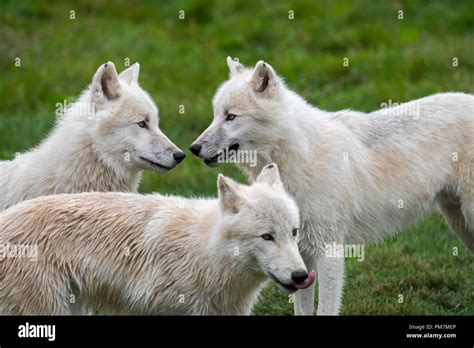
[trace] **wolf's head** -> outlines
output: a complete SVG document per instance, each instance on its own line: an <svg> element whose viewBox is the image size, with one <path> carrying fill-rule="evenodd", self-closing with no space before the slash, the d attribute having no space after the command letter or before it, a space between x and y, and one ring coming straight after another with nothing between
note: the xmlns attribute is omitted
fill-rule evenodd
<svg viewBox="0 0 474 348"><path fill-rule="evenodd" d="M195 141L190 147L191 152L202 159L209 166L216 166L220 164L219 154L227 150L255 150L261 153L270 153L280 137L284 127L277 127L283 113L289 108L283 104L282 92L286 90L282 81L269 64L262 61L258 62L254 69L248 69L238 62L228 57L227 62L230 70L229 79L220 86L213 99L213 110L214 116L211 124Z"/></svg>
<svg viewBox="0 0 474 348"><path fill-rule="evenodd" d="M90 88L90 97L94 110L92 132L96 151L107 161L112 165L126 166L131 168L144 169L149 169L159 172L166 172L173 168L184 159L185 154L162 133L158 125L158 110L151 98L138 84L139 70L139 64L136 63L125 70L118 75L115 66L111 61L99 67L93 78Z"/></svg>
<svg viewBox="0 0 474 348"><path fill-rule="evenodd" d="M252 186L241 185L229 178L219 175L218 180L218 188L221 217L221 230L236 258L236 262L242 262L254 272L268 277L277 283L279 287L286 291L291 292L310 286L314 280L314 271L309 274L298 250L299 228L299 210L293 199L284 190L276 164L266 165Z"/></svg>

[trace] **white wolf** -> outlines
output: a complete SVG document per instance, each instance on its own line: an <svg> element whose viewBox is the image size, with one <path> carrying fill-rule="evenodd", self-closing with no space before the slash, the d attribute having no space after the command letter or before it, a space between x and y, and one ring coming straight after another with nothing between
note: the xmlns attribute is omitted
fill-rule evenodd
<svg viewBox="0 0 474 348"><path fill-rule="evenodd" d="M145 196L126 193L89 193L49 196L22 202L0 214L0 314L62 314L85 313L92 308L100 308L119 313L154 314L248 314L261 286L270 278L289 293L310 286L314 280L314 271L308 273L298 249L299 211L294 201L284 190L275 164L265 167L252 186L241 185L223 176L218 177L219 199L186 199L178 197L166 197L158 194ZM36 252L20 252L28 247L36 248ZM33 262L28 256L35 255Z"/></svg>
<svg viewBox="0 0 474 348"><path fill-rule="evenodd" d="M216 155L224 149L258 150L258 165L238 164L254 179L260 167L270 160L278 164L283 183L298 204L302 215L302 236L300 248L308 268L317 267L319 286L318 314L334 315L339 312L343 282L344 259L327 257L325 250L328 245L359 244L377 241L418 220L437 203L449 225L471 252L474 252L474 96L461 93L438 94L394 107L366 114L352 111L326 112L310 105L299 96L287 88L271 66L260 60L253 69L248 69L238 62L228 58L230 77L218 90L213 101L214 118L211 124L189 148L194 154L204 159L207 166L219 165ZM313 314L314 288L296 293L295 310L296 314Z"/></svg>
<svg viewBox="0 0 474 348"><path fill-rule="evenodd" d="M158 128L158 110L150 97L138 84L139 67L138 62L118 75L113 63L109 62L98 68L91 85L71 107L66 109L49 137L33 150L18 156L13 161L0 161L0 211L9 207L20 201L44 195L90 191L136 191L144 168L160 172L165 172L176 166L185 156Z"/></svg>

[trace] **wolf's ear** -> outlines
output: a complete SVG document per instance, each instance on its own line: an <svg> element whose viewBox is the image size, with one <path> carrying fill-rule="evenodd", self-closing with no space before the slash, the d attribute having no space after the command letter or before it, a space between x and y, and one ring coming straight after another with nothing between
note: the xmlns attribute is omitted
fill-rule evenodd
<svg viewBox="0 0 474 348"><path fill-rule="evenodd" d="M275 93L278 83L277 76L275 72L271 66L263 61L259 61L256 65L253 72L250 82L254 91L261 94L266 96L270 96Z"/></svg>
<svg viewBox="0 0 474 348"><path fill-rule="evenodd" d="M256 182L265 183L271 186L282 185L282 183L280 177L278 168L276 164L272 163L264 167L261 172L258 176L256 180Z"/></svg>
<svg viewBox="0 0 474 348"><path fill-rule="evenodd" d="M99 103L105 99L112 100L117 98L120 96L121 88L118 75L115 66L112 62L108 62L100 66L93 78L92 84L91 86L92 98L94 102Z"/></svg>
<svg viewBox="0 0 474 348"><path fill-rule="evenodd" d="M140 66L138 62L137 62L126 69L119 74L120 79L126 81L129 85L133 82L137 83L139 78Z"/></svg>
<svg viewBox="0 0 474 348"><path fill-rule="evenodd" d="M242 197L240 195L238 191L238 183L231 179L219 173L217 182L218 190L219 203L222 211L229 212L235 214L239 212L242 201Z"/></svg>
<svg viewBox="0 0 474 348"><path fill-rule="evenodd" d="M227 64L229 68L229 73L230 77L232 77L244 70L244 66L237 60L232 59L229 55L227 58Z"/></svg>

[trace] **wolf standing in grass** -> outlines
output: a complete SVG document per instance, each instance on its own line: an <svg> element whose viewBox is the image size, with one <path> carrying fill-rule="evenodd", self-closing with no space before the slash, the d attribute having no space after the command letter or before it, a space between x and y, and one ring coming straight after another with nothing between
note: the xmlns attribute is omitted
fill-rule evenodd
<svg viewBox="0 0 474 348"><path fill-rule="evenodd" d="M220 175L218 179L219 199L188 199L155 195L146 196L122 193L90 193L50 196L22 202L0 214L0 245L11 245L12 254L16 245L37 247L36 262L20 255L0 255L0 306L0 314L85 314L91 309L97 308L119 313L150 314L248 314L260 288L270 278L289 293L310 286L314 280L314 271L308 273L298 249L299 211L293 199L285 192L275 165L269 165L263 169L252 186L241 185Z"/></svg>
<svg viewBox="0 0 474 348"><path fill-rule="evenodd" d="M461 93L438 94L367 114L346 110L338 112L326 112L310 105L297 94L288 89L270 65L262 61L258 62L254 69L248 69L238 62L227 58L231 77L218 90L213 100L214 118L212 123L190 147L192 152L203 159L208 166L219 165L218 154L225 149L258 151L258 165L254 167L244 163L239 164L253 180L261 167L271 160L278 164L283 183L290 194L294 196L302 214L302 236L300 248L308 268L317 267L319 286L318 314L330 315L339 314L342 293L344 270L344 258L330 257L325 252L326 246L334 244L363 244L378 241L417 221L437 205L451 228L470 250L474 254L474 96ZM313 314L314 288L296 293L295 310L297 314Z"/></svg>
<svg viewBox="0 0 474 348"><path fill-rule="evenodd" d="M82 94L79 100L66 110L50 136L37 147L28 153L22 154L12 161L0 161L0 211L5 209L23 200L59 193L74 193L88 191L116 191L133 192L137 190L143 169L149 169L159 172L165 172L176 166L186 156L158 129L158 110L150 97L138 84L139 67L138 62L118 75L113 63L109 62L99 67L93 78L91 86Z"/></svg>

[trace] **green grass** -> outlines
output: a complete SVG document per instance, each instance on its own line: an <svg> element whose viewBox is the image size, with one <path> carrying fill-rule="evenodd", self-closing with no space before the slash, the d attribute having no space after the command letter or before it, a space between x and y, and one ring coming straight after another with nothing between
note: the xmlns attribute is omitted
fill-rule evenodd
<svg viewBox="0 0 474 348"><path fill-rule="evenodd" d="M253 65L258 59L266 59L286 79L287 83L310 102L328 110L347 108L369 111L379 108L380 103L390 99L401 102L444 91L473 92L474 54L474 1L467 1L245 1L82 1L80 5L63 1L5 1L0 2L0 159L11 159L15 153L29 149L45 137L55 120L55 103L76 98L89 82L98 66L108 60L113 60L120 71L126 57L141 64L141 84L153 97L160 108L161 128L181 149L186 149L210 122L212 116L211 99L216 88L228 75L225 56L237 56L244 64ZM392 240L367 248L365 262L348 259L343 314L474 314L474 261L440 218L433 216ZM220 172L245 180L234 166L227 165L218 169L209 169L193 156L188 156L183 164L169 174L163 175L147 172L141 186L141 192L159 191L186 195L216 195L216 175ZM287 296L272 286L268 286L254 310L255 314L292 314L292 306ZM178 20L178 10L185 10L186 20ZM21 57L22 67L14 67L15 57ZM185 116L178 113L179 104L186 106ZM459 256L452 256L453 246L459 247ZM349 67L342 66L344 56L350 59ZM453 56L458 58L459 67L452 67ZM404 304L397 303L399 293L404 295ZM294 11L295 20L288 20L289 10ZM397 19L399 9L403 10L404 20ZM71 10L75 11L76 20L68 19Z"/></svg>

